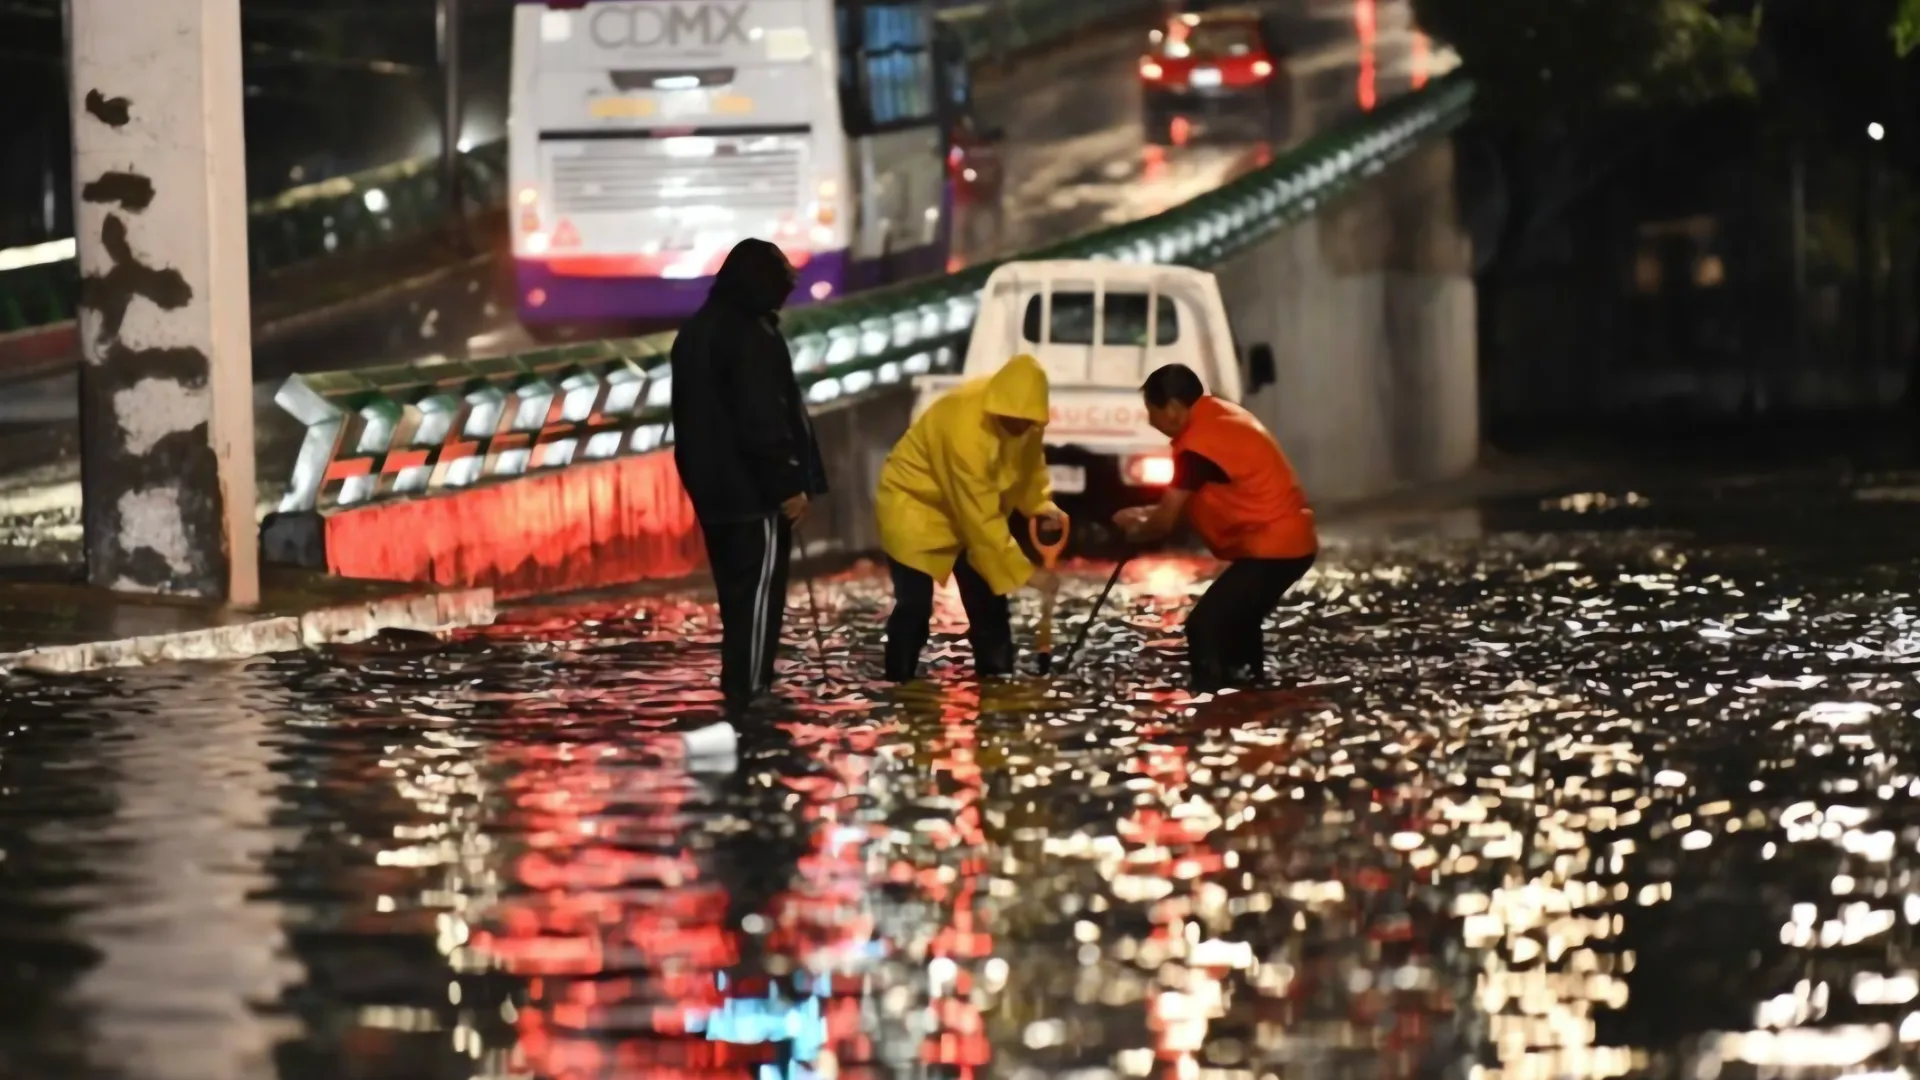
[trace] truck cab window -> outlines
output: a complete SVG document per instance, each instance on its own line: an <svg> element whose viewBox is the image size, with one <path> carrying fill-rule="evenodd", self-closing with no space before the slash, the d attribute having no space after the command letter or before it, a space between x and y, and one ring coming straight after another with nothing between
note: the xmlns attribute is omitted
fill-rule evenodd
<svg viewBox="0 0 1920 1080"><path fill-rule="evenodd" d="M1105 320L1101 335L1103 345L1141 347L1147 343L1148 323L1148 297L1145 293L1109 292L1106 296ZM1049 342L1064 345L1089 345L1094 343L1095 298L1092 292L1055 292L1053 298ZM1177 308L1169 297L1159 296L1155 305L1157 317L1154 333L1155 346L1169 346L1178 343L1180 329ZM1024 310L1022 334L1026 342L1041 343L1044 297L1033 296Z"/></svg>

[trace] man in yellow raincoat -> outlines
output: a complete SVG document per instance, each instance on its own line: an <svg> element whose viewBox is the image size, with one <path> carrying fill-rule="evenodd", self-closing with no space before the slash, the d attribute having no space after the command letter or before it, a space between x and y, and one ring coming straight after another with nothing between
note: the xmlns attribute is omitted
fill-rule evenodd
<svg viewBox="0 0 1920 1080"><path fill-rule="evenodd" d="M1047 373L1031 355L1018 355L989 378L970 380L941 397L913 425L888 456L879 485L877 511L881 540L892 574L895 604L886 627L886 679L900 683L917 677L920 655L929 637L935 584L953 574L968 617L976 671L981 677L1013 673L1015 656L1008 596L1028 584L1046 593L1058 590L1056 574L1032 564L1014 539L1007 520L1015 511L1040 520L1065 518L1052 499L1042 440L1049 413Z"/></svg>

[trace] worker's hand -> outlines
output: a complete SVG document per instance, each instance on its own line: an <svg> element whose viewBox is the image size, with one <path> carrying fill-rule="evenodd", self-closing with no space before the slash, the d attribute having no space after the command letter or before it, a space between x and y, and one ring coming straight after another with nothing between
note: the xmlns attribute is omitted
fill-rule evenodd
<svg viewBox="0 0 1920 1080"><path fill-rule="evenodd" d="M1130 539L1135 539L1138 533L1145 528L1153 513L1153 507L1130 507L1117 512L1112 519L1115 526Z"/></svg>
<svg viewBox="0 0 1920 1080"><path fill-rule="evenodd" d="M1057 572L1043 567L1036 567L1028 581L1027 585L1044 595L1054 595L1059 591L1061 580Z"/></svg>
<svg viewBox="0 0 1920 1080"><path fill-rule="evenodd" d="M803 525L809 516L811 509L809 496L803 493L787 499L781 506L781 512L793 526L797 528Z"/></svg>

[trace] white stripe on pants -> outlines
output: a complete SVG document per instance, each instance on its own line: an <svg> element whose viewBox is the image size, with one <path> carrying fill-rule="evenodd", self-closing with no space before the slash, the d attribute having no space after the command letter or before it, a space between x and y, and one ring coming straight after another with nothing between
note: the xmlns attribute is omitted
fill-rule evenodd
<svg viewBox="0 0 1920 1080"><path fill-rule="evenodd" d="M775 519L770 517L764 520L764 540L761 570L756 589L750 657L751 661L749 684L756 693L766 688L762 683L765 657L766 622L771 598L769 594L775 564L778 535Z"/></svg>

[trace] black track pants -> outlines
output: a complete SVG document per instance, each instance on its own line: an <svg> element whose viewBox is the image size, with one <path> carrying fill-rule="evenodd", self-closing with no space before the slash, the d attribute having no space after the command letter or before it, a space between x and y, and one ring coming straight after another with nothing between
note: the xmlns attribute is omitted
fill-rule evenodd
<svg viewBox="0 0 1920 1080"><path fill-rule="evenodd" d="M780 642L791 562L792 531L790 522L778 515L746 521L702 524L710 567L717 589L722 628L722 690L730 707L743 708L773 685L775 656Z"/></svg>
<svg viewBox="0 0 1920 1080"><path fill-rule="evenodd" d="M929 575L889 559L895 603L886 625L886 679L901 683L917 677L920 654L928 641L933 610L934 582ZM996 595L961 552L953 573L969 622L968 636L974 651L976 673L982 677L1009 675L1013 672L1015 655L1008 597Z"/></svg>

